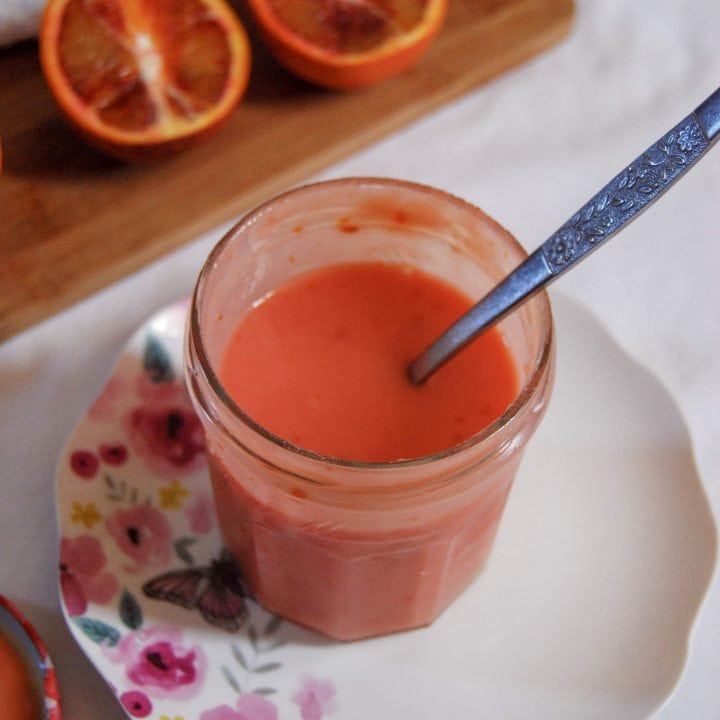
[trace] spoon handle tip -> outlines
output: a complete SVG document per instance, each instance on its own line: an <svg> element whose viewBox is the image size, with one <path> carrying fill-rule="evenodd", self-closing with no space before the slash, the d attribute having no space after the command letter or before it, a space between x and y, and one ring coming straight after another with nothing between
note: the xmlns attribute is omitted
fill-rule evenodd
<svg viewBox="0 0 720 720"><path fill-rule="evenodd" d="M692 112L648 148L601 189L533 253L434 342L410 366L408 372L413 383L420 384L472 340L538 291L552 282L607 241L657 200L695 164L720 139L720 87Z"/></svg>

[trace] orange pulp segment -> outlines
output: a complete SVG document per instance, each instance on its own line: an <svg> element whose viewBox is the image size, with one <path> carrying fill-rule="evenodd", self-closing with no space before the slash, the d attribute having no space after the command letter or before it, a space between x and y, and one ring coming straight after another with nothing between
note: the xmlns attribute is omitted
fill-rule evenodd
<svg viewBox="0 0 720 720"><path fill-rule="evenodd" d="M49 0L41 24L40 43L41 62L50 89L64 113L91 141L114 154L132 159L144 159L180 149L221 124L236 106L246 89L250 66L250 47L244 28L225 0Z"/></svg>
<svg viewBox="0 0 720 720"><path fill-rule="evenodd" d="M249 4L269 46L279 61L294 73L321 86L340 89L348 89L374 84L398 74L414 64L427 49L440 30L447 12L448 0L249 0Z"/></svg>

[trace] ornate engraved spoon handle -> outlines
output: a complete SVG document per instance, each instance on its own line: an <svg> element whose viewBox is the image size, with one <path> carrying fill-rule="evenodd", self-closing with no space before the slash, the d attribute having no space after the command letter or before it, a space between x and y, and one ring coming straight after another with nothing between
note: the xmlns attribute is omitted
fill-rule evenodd
<svg viewBox="0 0 720 720"><path fill-rule="evenodd" d="M433 372L474 338L535 293L552 282L600 246L652 204L707 152L720 137L720 87L690 114L652 145L606 185L521 264L424 351L409 367L409 376L414 383L421 383Z"/></svg>

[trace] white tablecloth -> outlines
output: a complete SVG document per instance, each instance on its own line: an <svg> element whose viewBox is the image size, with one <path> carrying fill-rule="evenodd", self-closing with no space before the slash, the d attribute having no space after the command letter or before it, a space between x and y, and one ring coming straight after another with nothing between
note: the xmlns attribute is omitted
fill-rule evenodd
<svg viewBox="0 0 720 720"><path fill-rule="evenodd" d="M442 187L479 205L505 225L530 249L538 245L613 175L720 85L720 4L714 0L579 1L576 24L569 38L537 59L325 172L324 177L358 174L402 177ZM154 311L189 292L205 255L221 235L220 227L189 246L0 346L0 453L2 472L0 491L0 591L13 599L40 629L57 663L68 720L120 719L125 716L71 638L61 618L56 587L56 533L53 496L54 465L68 433L95 396L129 335ZM717 201L720 196L720 151L715 150L654 208L556 285L592 310L628 353L652 371L677 400L689 427L700 473L716 518L720 512L720 298ZM661 720L720 718L720 581L716 578L704 603L691 640L688 666L675 692L655 716Z"/></svg>
<svg viewBox="0 0 720 720"><path fill-rule="evenodd" d="M9 45L36 36L38 32L42 10L44 6L44 0L4 0L0 5L0 46Z"/></svg>

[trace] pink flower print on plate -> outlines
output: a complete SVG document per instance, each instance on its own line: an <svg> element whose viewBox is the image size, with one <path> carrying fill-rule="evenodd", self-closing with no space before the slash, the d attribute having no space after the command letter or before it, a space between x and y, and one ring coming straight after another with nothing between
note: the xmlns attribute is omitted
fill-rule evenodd
<svg viewBox="0 0 720 720"><path fill-rule="evenodd" d="M103 443L97 448L101 459L105 464L113 466L121 466L127 461L129 453L126 446L123 443L118 442L114 443Z"/></svg>
<svg viewBox="0 0 720 720"><path fill-rule="evenodd" d="M234 709L225 704L203 712L200 716L200 720L243 720L243 716Z"/></svg>
<svg viewBox="0 0 720 720"><path fill-rule="evenodd" d="M82 535L73 539L62 537L60 547L60 576L61 590L68 613L72 616L82 615L86 611L88 602L103 604L109 603L119 590L119 583L114 575L106 571L107 559L99 540L92 535Z"/></svg>
<svg viewBox="0 0 720 720"><path fill-rule="evenodd" d="M189 699L195 696L202 688L207 667L207 659L202 649L196 645L188 646L184 643L182 632L178 627L157 625L129 633L120 639L116 647L107 651L108 656L112 661L124 664L126 677L133 685L135 690L140 690L149 697L160 698Z"/></svg>
<svg viewBox="0 0 720 720"><path fill-rule="evenodd" d="M205 465L205 443L201 423L188 403L175 403L168 405L145 405L137 406L128 413L126 420L127 430L132 447L150 468L162 475L188 473Z"/></svg>
<svg viewBox="0 0 720 720"><path fill-rule="evenodd" d="M300 679L304 686L291 698L299 706L302 720L322 720L326 713L330 712L334 709L336 692L333 682L328 679L319 679L309 676L305 676Z"/></svg>
<svg viewBox="0 0 720 720"><path fill-rule="evenodd" d="M85 449L77 449L72 452L69 459L70 465L74 473L82 479L89 480L95 477L100 466L100 461L98 457L93 451Z"/></svg>
<svg viewBox="0 0 720 720"><path fill-rule="evenodd" d="M149 716L153 708L152 703L145 693L137 690L132 690L124 693L119 698L121 703L130 716L139 718L143 718Z"/></svg>
<svg viewBox="0 0 720 720"><path fill-rule="evenodd" d="M171 556L172 532L168 521L161 511L151 505L138 505L130 508L115 510L106 522L107 529L118 545L122 552L134 560L136 565L123 567L128 572L137 572L145 567L167 564Z"/></svg>
<svg viewBox="0 0 720 720"><path fill-rule="evenodd" d="M200 715L200 720L278 720L278 712L276 706L266 698L254 693L245 693L240 696L237 701L234 709L227 705L223 705L204 712Z"/></svg>

